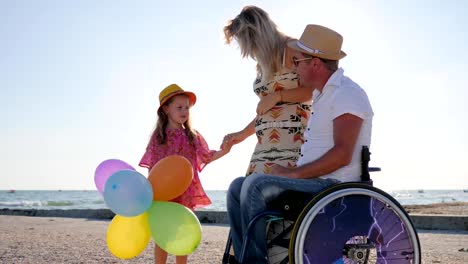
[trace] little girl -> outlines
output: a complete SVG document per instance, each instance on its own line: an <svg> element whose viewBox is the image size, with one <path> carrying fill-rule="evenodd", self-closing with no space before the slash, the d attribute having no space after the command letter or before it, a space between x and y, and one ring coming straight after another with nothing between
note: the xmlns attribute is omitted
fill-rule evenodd
<svg viewBox="0 0 468 264"><path fill-rule="evenodd" d="M176 202L183 205L192 210L199 207L203 207L212 203L206 194L201 184L198 174L207 164L223 156L229 152L233 144L224 144L220 151L209 150L208 146L202 135L192 128L190 122L189 113L190 107L194 105L196 101L196 97L194 93L185 91L176 84L171 84L160 92L159 98L160 104L157 112L158 118L154 131L147 146L146 151L138 165L150 169L160 160L171 155L180 155L191 161L194 173L192 183L183 194L171 201ZM157 245L155 247L155 263L166 263L167 257L167 253ZM176 263L187 263L187 256L176 256Z"/></svg>

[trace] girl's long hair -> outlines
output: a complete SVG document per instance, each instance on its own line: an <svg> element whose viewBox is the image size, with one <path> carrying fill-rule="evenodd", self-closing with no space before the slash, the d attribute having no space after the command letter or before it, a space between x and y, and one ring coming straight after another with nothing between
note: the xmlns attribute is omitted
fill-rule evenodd
<svg viewBox="0 0 468 264"><path fill-rule="evenodd" d="M233 19L228 21L228 23L224 28L225 41L229 45L234 38L240 46L242 58L249 57L257 61L257 73L264 80L270 79L274 74L280 70L282 63L284 50L287 46L287 40L290 38L280 31L279 31L275 23L270 18L267 12L256 6L245 6L239 15Z"/></svg>
<svg viewBox="0 0 468 264"><path fill-rule="evenodd" d="M172 102L174 97L173 97L168 100L161 106L157 112L158 117L155 128L150 139L150 143L152 142L161 145L167 144L167 135L166 130L169 120L168 116L163 110L163 106L168 105ZM192 128L190 118L190 114L188 120L183 124L185 133L188 139L189 143L193 145L193 142L196 137L196 131Z"/></svg>

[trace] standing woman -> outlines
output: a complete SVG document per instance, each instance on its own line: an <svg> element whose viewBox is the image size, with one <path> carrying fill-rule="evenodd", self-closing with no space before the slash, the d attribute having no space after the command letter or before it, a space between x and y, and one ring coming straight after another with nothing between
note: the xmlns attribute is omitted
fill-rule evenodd
<svg viewBox="0 0 468 264"><path fill-rule="evenodd" d="M272 166L276 164L286 167L295 167L300 153L300 148L303 143L303 133L310 115L312 91L311 87L300 87L298 77L291 64L294 51L287 47L287 42L292 39L279 31L276 25L270 18L267 12L256 6L245 6L238 16L228 22L224 29L226 43L229 44L234 40L239 44L242 58L249 57L257 61L257 76L253 85L254 92L260 99L257 109L257 115L243 130L226 135L223 142L236 144L241 142L256 132L258 141L251 159L246 175L254 173L270 174Z"/></svg>

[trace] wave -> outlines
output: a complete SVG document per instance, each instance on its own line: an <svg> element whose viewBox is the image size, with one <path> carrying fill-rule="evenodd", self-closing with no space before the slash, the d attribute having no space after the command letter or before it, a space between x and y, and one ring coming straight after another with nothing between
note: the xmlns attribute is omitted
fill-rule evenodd
<svg viewBox="0 0 468 264"><path fill-rule="evenodd" d="M44 206L45 204L44 202L38 201L0 201L0 206L13 207L20 207L37 206Z"/></svg>
<svg viewBox="0 0 468 264"><path fill-rule="evenodd" d="M59 207L63 206L65 207L74 205L74 203L70 201L29 201L25 200L23 201L0 201L0 206L3 207L3 206L8 207L48 207L46 206Z"/></svg>

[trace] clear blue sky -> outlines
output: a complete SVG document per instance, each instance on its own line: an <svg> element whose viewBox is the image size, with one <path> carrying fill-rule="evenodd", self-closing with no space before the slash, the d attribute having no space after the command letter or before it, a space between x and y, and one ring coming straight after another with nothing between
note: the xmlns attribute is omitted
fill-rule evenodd
<svg viewBox="0 0 468 264"><path fill-rule="evenodd" d="M255 4L268 11L282 31L299 38L306 24L320 24L333 28L344 36L343 50L349 55L339 63L348 75L367 91L375 112L372 147L372 165L382 167L383 171L373 175L376 186L385 190L404 189L468 189L468 124L467 119L468 77L467 24L468 3L464 1L403 1L364 0L352 1L217 1L25 1L0 1L0 147L1 189L94 189L94 170L101 161L112 158L121 159L136 167L154 126L159 91L170 83L176 83L198 95L198 101L192 112L194 127L200 131L213 149L217 149L224 135L242 128L253 118L257 101L252 89L255 72L255 62L240 57L237 45L226 46L223 41L222 29L227 20L236 16L244 5ZM240 145L235 146L229 155L209 165L200 175L206 189L226 189L231 181L245 172L256 139L252 137Z"/></svg>

